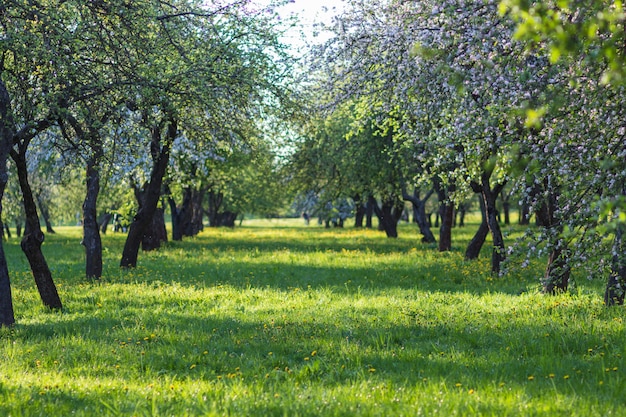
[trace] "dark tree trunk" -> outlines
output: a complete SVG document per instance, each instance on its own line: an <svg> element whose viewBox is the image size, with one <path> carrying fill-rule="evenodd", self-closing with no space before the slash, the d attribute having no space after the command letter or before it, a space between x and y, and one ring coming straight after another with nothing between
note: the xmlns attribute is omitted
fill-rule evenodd
<svg viewBox="0 0 626 417"><path fill-rule="evenodd" d="M363 227L363 223L365 216L366 213L365 206L361 200L360 196L356 195L358 196L353 197L353 198L355 205L355 228L361 228Z"/></svg>
<svg viewBox="0 0 626 417"><path fill-rule="evenodd" d="M403 200L394 197L383 199L381 208L373 197L370 197L369 201L373 208L375 213L379 219L379 227L381 225L388 238L398 238L397 225L401 217L404 207Z"/></svg>
<svg viewBox="0 0 626 417"><path fill-rule="evenodd" d="M372 229L373 227L372 219L374 214L374 205L370 203L372 202L368 199L365 206L365 214L366 222L365 227L368 229Z"/></svg>
<svg viewBox="0 0 626 417"><path fill-rule="evenodd" d="M16 229L16 236L19 238L23 237L22 236L22 222L17 220L15 221Z"/></svg>
<svg viewBox="0 0 626 417"><path fill-rule="evenodd" d="M420 200L419 193L416 189L411 197L404 189L403 191L403 196L404 200L411 202L413 207L413 216L414 220L417 224L422 235L422 243L436 243L436 240L430 228L426 215L425 208L426 202L434 192L434 189L431 189L422 200L421 198Z"/></svg>
<svg viewBox="0 0 626 417"><path fill-rule="evenodd" d="M443 212L441 216L441 222L439 244L439 251L450 251L452 247L452 240L451 236L452 232L454 216L454 203L450 202L442 205L443 208Z"/></svg>
<svg viewBox="0 0 626 417"><path fill-rule="evenodd" d="M460 204L459 207L457 214L458 213L459 224L457 225L460 227L464 227L465 225L464 221L467 209L466 204Z"/></svg>
<svg viewBox="0 0 626 417"><path fill-rule="evenodd" d="M168 197L168 203L170 208L172 229L172 241L182 241L183 237L181 223L181 211L183 210L178 208L174 199L170 194Z"/></svg>
<svg viewBox="0 0 626 417"><path fill-rule="evenodd" d="M490 232L491 232L493 245L492 256L492 273L498 274L500 271L501 264L505 257L505 247L502 232L499 225L498 216L496 205L497 198L504 184L498 184L491 188L490 179L492 171L486 171L481 176L482 198L484 199L485 207L485 213Z"/></svg>
<svg viewBox="0 0 626 417"><path fill-rule="evenodd" d="M198 190L194 189L190 189L190 194L186 209L184 204L183 206L184 212L183 230L182 232L184 236L190 237L198 235L203 230L204 226L202 221L204 212L202 205L206 191L203 187ZM234 227L234 218L231 223L229 218L228 227Z"/></svg>
<svg viewBox="0 0 626 417"><path fill-rule="evenodd" d="M517 222L521 225L529 225L530 223L530 206L527 201L522 202L522 203L520 207L519 214L519 222Z"/></svg>
<svg viewBox="0 0 626 417"><path fill-rule="evenodd" d="M553 294L565 292L567 291L571 272L568 263L567 251L558 246L550 253L544 277L542 281L543 293L548 294ZM560 240L557 245L563 244Z"/></svg>
<svg viewBox="0 0 626 417"><path fill-rule="evenodd" d="M49 210L47 204L40 195L36 195L36 201L43 219L46 226L46 232L50 234L54 234L56 233L53 228L51 223L50 218Z"/></svg>
<svg viewBox="0 0 626 417"><path fill-rule="evenodd" d="M452 247L452 229L454 217L454 203L448 200L449 192L453 191L453 186L446 190L437 180L435 183L435 189L437 193L440 208L438 213L441 218L441 224L439 232L439 245L438 250L441 252L446 251L450 251ZM437 221L435 225L437 228Z"/></svg>
<svg viewBox="0 0 626 417"><path fill-rule="evenodd" d="M623 223L619 223L616 231L613 244L613 255L612 270L607 283L604 298L604 302L606 306L622 305L624 304L626 289L626 248L623 241L623 236L626 231L626 227Z"/></svg>
<svg viewBox="0 0 626 417"><path fill-rule="evenodd" d="M102 234L106 234L107 230L108 230L108 226L113 218L113 214L109 212L106 212L102 217L102 219L100 223L100 230Z"/></svg>
<svg viewBox="0 0 626 417"><path fill-rule="evenodd" d="M13 143L11 112L11 104L10 97L1 78L0 81L0 219L2 214L2 198L4 194L8 180L7 163L8 155ZM9 273L5 254L2 241L0 239L0 327L7 327L12 326L15 322Z"/></svg>
<svg viewBox="0 0 626 417"><path fill-rule="evenodd" d="M167 242L167 236L164 218L164 209L160 207L156 207L150 226L146 230L142 238L141 245L142 250L147 251L155 250L160 248L162 242Z"/></svg>
<svg viewBox="0 0 626 417"><path fill-rule="evenodd" d="M28 260L37 287L42 301L44 305L51 309L62 309L62 304L55 285L53 281L51 272L41 250L41 246L44 240L44 235L41 229L37 209L30 186L27 175L26 152L27 144L23 144L18 151L11 150L11 155L16 165L20 187L22 192L24 206L26 218L26 224L24 236L21 242L21 247Z"/></svg>
<svg viewBox="0 0 626 417"><path fill-rule="evenodd" d="M208 209L207 216L209 220L209 227L219 227L219 210L221 207L223 200L223 194L219 192L215 192L211 190L208 193L209 206Z"/></svg>
<svg viewBox="0 0 626 417"><path fill-rule="evenodd" d="M474 236L466 248L465 257L466 260L471 260L478 259L481 250L483 246L487 236L489 232L489 228L485 212L485 205L484 200L481 195L479 199L482 220L480 225Z"/></svg>
<svg viewBox="0 0 626 417"><path fill-rule="evenodd" d="M504 190L500 193L500 195L502 202L502 206L504 217L504 224L508 226L509 224L510 226L510 206L511 208L510 199L511 198L510 194L505 193Z"/></svg>
<svg viewBox="0 0 626 417"><path fill-rule="evenodd" d="M562 239L557 237L554 247L549 256L544 277L542 280L543 292L547 294L553 294L567 291L570 274L570 269L568 263L568 250L566 242ZM544 191L539 187L534 192L536 195L545 191L547 195L546 199L541 201L536 212L536 222L543 227L548 228L556 228L558 236L562 232L563 228L556 217L557 206L558 190L551 186L548 178L544 182Z"/></svg>
<svg viewBox="0 0 626 417"><path fill-rule="evenodd" d="M7 239L10 239L12 236L10 229L10 228L9 224L4 224L5 232L6 230ZM1 216L1 211L0 214ZM1 210L1 206L0 208Z"/></svg>
<svg viewBox="0 0 626 417"><path fill-rule="evenodd" d="M123 251L120 266L124 268L136 267L137 263L139 248L148 229L153 223L155 214L160 197L163 180L169 162L170 148L177 134L177 123L173 120L169 120L166 138L161 147L161 127L153 127L152 132L151 151L153 159L153 166L151 171L150 180L146 187L142 205L134 217L130 227Z"/></svg>
<svg viewBox="0 0 626 417"><path fill-rule="evenodd" d="M88 159L86 167L86 181L87 189L83 205L83 244L85 248L86 258L86 279L101 279L103 266L102 253L102 246L97 219L97 200L100 189L99 160L102 154L102 149L94 148L94 155ZM92 145L97 142L93 141Z"/></svg>

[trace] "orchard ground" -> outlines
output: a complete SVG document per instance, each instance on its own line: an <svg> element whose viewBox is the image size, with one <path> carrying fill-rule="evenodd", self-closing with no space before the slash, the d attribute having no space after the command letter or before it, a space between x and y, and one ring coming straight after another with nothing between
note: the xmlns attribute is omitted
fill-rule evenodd
<svg viewBox="0 0 626 417"><path fill-rule="evenodd" d="M119 259L125 236L109 232L104 238L105 273L101 282L85 282L79 227L58 228L56 235L48 235L43 247L66 309L60 313L43 309L17 238L5 243L12 281L17 326L0 331L0 416L214 416L227 415L270 416L430 416L434 415L537 416L586 416L626 415L624 307L607 308L602 305L603 283L576 276L576 292L549 297L539 293L539 280L544 268L543 260L503 277L492 277L487 246L477 262L465 262L462 254L477 225L454 229L454 251L440 254L434 246L422 245L415 225L401 225L399 239L389 239L376 230L326 229L295 220L245 221L242 228L206 230L196 238L169 243L159 251L141 254L137 269L119 270ZM512 228L508 242L520 231Z"/></svg>

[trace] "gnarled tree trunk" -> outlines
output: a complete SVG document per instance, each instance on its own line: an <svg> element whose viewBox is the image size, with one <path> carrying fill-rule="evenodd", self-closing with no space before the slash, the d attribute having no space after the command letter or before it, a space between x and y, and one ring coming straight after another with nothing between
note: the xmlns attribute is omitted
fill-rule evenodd
<svg viewBox="0 0 626 417"><path fill-rule="evenodd" d="M379 224L385 232L388 238L398 238L397 225L401 217L404 207L404 205L401 199L392 197L388 197L383 200L380 208L374 197L370 197L369 201L373 208L373 209L379 220Z"/></svg>
<svg viewBox="0 0 626 417"><path fill-rule="evenodd" d="M2 214L2 198L4 194L8 180L7 164L7 160L13 141L11 113L11 104L9 94L0 78L0 219ZM0 238L0 327L11 326L15 323L14 311L13 307L10 280L6 257L3 246L2 240Z"/></svg>
<svg viewBox="0 0 626 417"><path fill-rule="evenodd" d="M434 192L432 188L423 199L420 199L418 190L414 190L413 195L409 195L404 189L402 192L404 200L411 202L413 206L413 212L414 220L417 224L422 235L422 243L436 243L436 240L430 228L426 214L425 208L426 202Z"/></svg>
<svg viewBox="0 0 626 417"><path fill-rule="evenodd" d="M26 224L24 234L21 243L21 247L28 260L38 290L43 304L49 308L54 309L62 309L62 304L55 285L53 281L51 272L41 250L41 246L44 240L44 235L41 229L36 205L28 179L26 159L26 153L27 143L21 143L18 151L12 150L11 156L16 165L20 187L22 192L24 206L26 218Z"/></svg>
<svg viewBox="0 0 626 417"><path fill-rule="evenodd" d="M505 184L497 184L492 188L490 184L490 178L493 171L485 171L481 176L481 189L482 195L485 205L485 214L488 226L492 236L493 245L492 256L492 273L496 274L500 272L501 264L505 257L505 247L502 232L498 221L496 203L498 195Z"/></svg>
<svg viewBox="0 0 626 417"><path fill-rule="evenodd" d="M87 184L87 189L83 205L83 238L82 243L85 248L86 258L86 264L85 269L87 279L99 279L102 275L103 264L102 255L102 246L99 226L97 220L97 200L100 189L99 162L100 154L95 154L88 159L86 169Z"/></svg>
<svg viewBox="0 0 626 417"><path fill-rule="evenodd" d="M153 160L153 166L151 171L150 180L146 186L142 205L134 217L129 229L129 232L123 250L120 266L124 268L136 267L139 249L143 238L146 232L153 222L161 194L161 190L165 173L169 162L170 148L177 134L177 122L171 118L168 122L167 131L165 139L161 146L161 126L156 126L151 129L151 152Z"/></svg>
<svg viewBox="0 0 626 417"><path fill-rule="evenodd" d="M613 244L613 255L612 270L607 283L604 298L604 302L606 306L623 305L624 303L626 292L626 246L624 243L623 239L626 232L626 225L619 223L616 231Z"/></svg>
<svg viewBox="0 0 626 417"><path fill-rule="evenodd" d="M484 200L481 195L479 199L482 220L480 225L472 239L466 248L465 257L466 260L473 260L478 258L483 245L489 232L489 228L486 217L485 210L485 204Z"/></svg>

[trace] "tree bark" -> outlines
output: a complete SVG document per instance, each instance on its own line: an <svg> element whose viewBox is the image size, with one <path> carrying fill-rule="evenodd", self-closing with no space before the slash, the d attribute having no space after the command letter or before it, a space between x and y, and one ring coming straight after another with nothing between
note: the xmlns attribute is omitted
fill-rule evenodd
<svg viewBox="0 0 626 417"><path fill-rule="evenodd" d="M426 202L434 192L432 188L423 199L420 199L418 190L415 190L412 196L407 193L405 189L402 191L404 200L411 202L413 206L413 212L414 220L417 224L422 235L422 243L436 243L436 240L429 226L425 210Z"/></svg>
<svg viewBox="0 0 626 417"><path fill-rule="evenodd" d="M164 209L160 207L157 207L152 218L152 221L150 225L143 234L141 245L142 250L147 251L151 251L160 248L162 242L167 242L167 236L164 215Z"/></svg>
<svg viewBox="0 0 626 417"><path fill-rule="evenodd" d="M379 224L385 232L388 238L398 238L397 225L400 219L404 208L403 201L398 198L387 198L382 201L382 205L380 208L374 198L370 197L370 202L379 220Z"/></svg>
<svg viewBox="0 0 626 417"><path fill-rule="evenodd" d="M134 217L129 229L129 232L124 247L120 264L121 267L126 268L136 267L137 264L138 254L142 239L148 228L152 224L159 200L164 177L168 165L171 145L176 137L177 133L177 124L175 120L169 120L166 138L161 147L161 127L155 127L152 129L151 148L153 159L153 166L151 171L150 180L146 188L143 204Z"/></svg>
<svg viewBox="0 0 626 417"><path fill-rule="evenodd" d="M474 236L468 245L466 249L465 256L465 260L471 260L478 259L481 250L483 246L487 236L489 232L489 228L486 217L485 210L485 204L484 200L481 195L479 199L482 220L480 225Z"/></svg>
<svg viewBox="0 0 626 417"><path fill-rule="evenodd" d="M105 235L108 229L108 225L109 225L113 217L113 214L109 212L106 212L103 216L99 226L100 226L100 232Z"/></svg>
<svg viewBox="0 0 626 417"><path fill-rule="evenodd" d="M38 206L46 227L46 232L50 234L54 234L56 233L52 226L52 224L50 220L50 216L49 211L47 204L40 195L36 195L36 201Z"/></svg>
<svg viewBox="0 0 626 417"><path fill-rule="evenodd" d="M492 253L492 273L497 274L499 273L501 264L505 257L505 248L503 236L499 224L496 203L498 195L505 184L498 184L491 188L490 183L490 178L493 171L486 171L481 175L482 196L485 203L485 213L487 221L492 237L493 248Z"/></svg>
<svg viewBox="0 0 626 417"><path fill-rule="evenodd" d="M452 247L452 240L451 236L452 232L454 216L454 203L448 202L442 205L443 209L442 208L441 222L439 244L439 252L450 251Z"/></svg>
<svg viewBox="0 0 626 417"><path fill-rule="evenodd" d="M354 197L353 198L355 205L355 222L354 227L357 228L362 228L365 215L365 207L359 195L358 195Z"/></svg>
<svg viewBox="0 0 626 417"><path fill-rule="evenodd" d="M453 189L447 190L440 183L436 181L435 183L435 187L440 205L439 214L441 218L441 224L439 232L439 243L438 250L441 252L446 251L450 251L452 247L452 231L454 216L454 203L448 200L448 194ZM436 221L435 226L439 223Z"/></svg>
<svg viewBox="0 0 626 417"><path fill-rule="evenodd" d="M613 244L613 255L612 270L607 283L604 298L604 302L606 306L622 305L624 304L626 289L626 248L624 244L623 237L626 232L626 227L624 224L620 223L617 228Z"/></svg>
<svg viewBox="0 0 626 417"><path fill-rule="evenodd" d="M571 272L568 263L568 250L566 242L562 239L557 237L554 247L548 258L545 275L542 281L543 293L548 294L554 294L567 291ZM539 204L536 214L536 221L541 227L550 228L555 228L559 235L562 231L563 227L558 221L556 217L558 191L550 186L549 179L544 180L544 181L544 187L547 194L547 198ZM535 189L535 194L542 193L540 187Z"/></svg>
<svg viewBox="0 0 626 417"><path fill-rule="evenodd" d="M368 229L372 229L373 225L372 220L374 212L374 207L371 203L369 199L367 200L365 207L365 218L366 222L365 227Z"/></svg>
<svg viewBox="0 0 626 417"><path fill-rule="evenodd" d="M2 80L0 78L0 219L2 214L2 200L8 180L7 163L8 155L13 143L13 136L12 132L13 126L11 118L11 103L9 95ZM5 327L12 326L15 322L9 273L2 240L0 240L0 327Z"/></svg>
<svg viewBox="0 0 626 417"><path fill-rule="evenodd" d="M93 150L95 154L87 160L86 171L86 193L83 205L83 238L82 242L85 248L86 258L86 263L85 270L87 279L97 279L101 278L103 269L102 250L102 246L99 226L97 220L97 200L100 189L99 160L103 150L97 147Z"/></svg>
<svg viewBox="0 0 626 417"><path fill-rule="evenodd" d="M561 247L565 243L559 241L556 248L550 253L543 281L542 280L543 293L548 294L552 294L561 293L567 291L571 271L568 264L567 250Z"/></svg>
<svg viewBox="0 0 626 417"><path fill-rule="evenodd" d="M41 246L45 238L41 229L37 209L27 175L26 150L27 144L23 144L19 147L19 151L11 150L11 156L16 165L20 187L22 192L24 206L26 218L26 224L24 234L21 243L21 247L28 260L37 287L42 301L44 305L51 309L62 309L62 304L55 285L53 281L51 272L41 250Z"/></svg>

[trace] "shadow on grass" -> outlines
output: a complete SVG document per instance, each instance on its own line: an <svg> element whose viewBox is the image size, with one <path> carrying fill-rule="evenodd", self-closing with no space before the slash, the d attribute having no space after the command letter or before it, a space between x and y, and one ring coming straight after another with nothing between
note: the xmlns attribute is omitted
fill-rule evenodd
<svg viewBox="0 0 626 417"><path fill-rule="evenodd" d="M306 391L306 386L316 385L319 389L359 386L363 384L411 387L438 383L445 390L497 391L502 384L502 391L521 390L533 397L555 389L574 400L582 388L587 401L611 400L607 393L594 389L602 379L617 377L615 372L606 372L605 367L622 367L621 348L625 329L601 334L575 321L585 319L576 305L558 307L558 316L540 317L533 322L526 317L517 319L514 309L503 313L506 317L490 322L470 311L465 317L452 316L448 318L418 309L421 301L416 298L398 321L386 320L388 309L366 305L333 307L327 316L314 315L314 306L303 306L313 314L282 318L276 315L281 308L252 315L242 311L219 312L219 300L204 300L195 305L165 307L149 298L138 296L133 303L122 302L119 309L100 312L86 308L74 313L47 316L45 322L20 325L12 337L36 345L59 345L64 351L58 368L78 379L118 382L110 388L109 396L122 414L134 411L133 407L150 407L151 389L146 386L155 381L167 385L169 381L184 381L191 384L198 383L198 397L204 396L209 403L217 401L231 385L242 385L260 393L274 394L276 389ZM104 392L93 388L87 392L49 389L40 383L24 391L32 398L43 389L42 404L71 402L85 409L103 409ZM196 397L177 397L174 392L170 395L161 393L157 402L162 412L174 405L199 410L216 404L199 404ZM286 405L258 404L258 396L241 405L243 411L265 411L270 415L284 413ZM300 414L313 415L320 410L297 401L290 407L303 407ZM33 353L43 360L42 368L54 369L53 357L43 358L39 352ZM609 321L620 314L599 309L594 312ZM125 380L135 386L126 392L118 383ZM321 401L318 390L309 393L312 402ZM484 404L488 411L499 410L496 402ZM453 303L461 303L455 295L441 294ZM80 335L81 345L70 346L74 337ZM35 361L26 354L24 360L32 365ZM124 370L115 366L123 363Z"/></svg>

